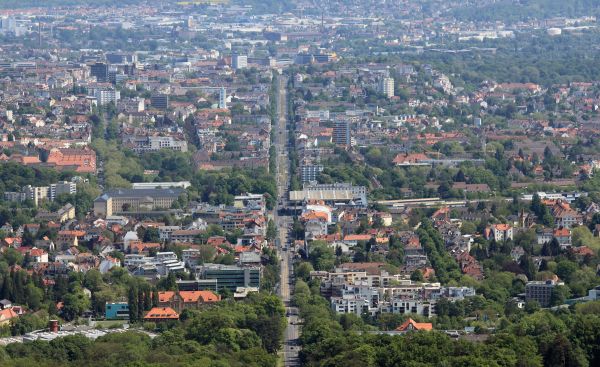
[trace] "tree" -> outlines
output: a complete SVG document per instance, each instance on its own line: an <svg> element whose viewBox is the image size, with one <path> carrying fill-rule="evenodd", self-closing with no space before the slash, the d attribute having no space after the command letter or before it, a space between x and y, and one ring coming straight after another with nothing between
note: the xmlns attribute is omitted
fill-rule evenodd
<svg viewBox="0 0 600 367"><path fill-rule="evenodd" d="M412 272L410 277L411 281L417 282L421 282L424 280L422 272L418 269L417 269Z"/></svg>
<svg viewBox="0 0 600 367"><path fill-rule="evenodd" d="M569 291L568 287L567 287L563 285L557 285L552 289L550 303L551 306L558 306L563 304L570 295L570 291Z"/></svg>
<svg viewBox="0 0 600 367"><path fill-rule="evenodd" d="M271 241L275 240L277 233L277 229L275 224L273 220L271 218L268 222L266 234L267 239L270 241Z"/></svg>
<svg viewBox="0 0 600 367"><path fill-rule="evenodd" d="M76 289L66 295L64 298L62 313L65 319L69 321L74 319L85 311L90 309L91 305L91 301L83 292L80 288L76 288Z"/></svg>
<svg viewBox="0 0 600 367"><path fill-rule="evenodd" d="M130 286L128 293L129 318L130 322L134 323L138 321L138 314L139 316L138 307L139 303L137 298L138 296L137 288L133 286Z"/></svg>
<svg viewBox="0 0 600 367"><path fill-rule="evenodd" d="M305 281L311 280L310 279L310 274L314 269L310 262L302 262L298 265L294 267L296 268L294 269L296 277Z"/></svg>

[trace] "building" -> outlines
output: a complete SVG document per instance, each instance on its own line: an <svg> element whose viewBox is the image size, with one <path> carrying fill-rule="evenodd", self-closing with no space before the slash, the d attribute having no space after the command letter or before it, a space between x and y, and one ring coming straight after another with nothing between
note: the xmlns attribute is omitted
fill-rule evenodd
<svg viewBox="0 0 600 367"><path fill-rule="evenodd" d="M332 140L334 144L342 146L349 147L351 143L350 122L346 120L336 120L334 123Z"/></svg>
<svg viewBox="0 0 600 367"><path fill-rule="evenodd" d="M300 170L301 182L303 183L317 181L317 178L320 173L324 170L324 166L316 164L318 165L308 164L310 165L302 165L300 166Z"/></svg>
<svg viewBox="0 0 600 367"><path fill-rule="evenodd" d="M129 320L129 304L126 302L119 302L111 303L107 302L105 305L105 320Z"/></svg>
<svg viewBox="0 0 600 367"><path fill-rule="evenodd" d="M50 190L48 186L40 187L35 187L28 185L23 187L23 193L26 200L31 200L35 206L39 206L41 201L48 198Z"/></svg>
<svg viewBox="0 0 600 367"><path fill-rule="evenodd" d="M176 311L169 307L154 307L149 311L144 318L145 321L154 322L163 322L168 321L179 320L179 315Z"/></svg>
<svg viewBox="0 0 600 367"><path fill-rule="evenodd" d="M529 301L536 300L543 307L549 307L551 304L552 293L555 287L559 285L565 285L561 282L557 282L553 280L548 280L544 281L531 281L526 284L526 300Z"/></svg>
<svg viewBox="0 0 600 367"><path fill-rule="evenodd" d="M62 194L74 195L77 191L77 187L76 183L67 181L63 181L58 183L50 185L49 190L49 196L51 201L55 201L56 197Z"/></svg>
<svg viewBox="0 0 600 367"><path fill-rule="evenodd" d="M90 74L91 76L96 77L97 82L108 82L109 80L109 65L105 63L101 63L97 62L97 63L91 65L90 68Z"/></svg>
<svg viewBox="0 0 600 367"><path fill-rule="evenodd" d="M227 109L227 95L226 90L223 86L219 91L219 108L222 109Z"/></svg>
<svg viewBox="0 0 600 367"><path fill-rule="evenodd" d="M390 98L394 97L394 79L389 77L386 77L379 80L379 92L383 94L388 98Z"/></svg>
<svg viewBox="0 0 600 367"><path fill-rule="evenodd" d="M93 95L96 99L98 105L103 106L112 103L116 105L120 98L120 91L113 89L96 89Z"/></svg>
<svg viewBox="0 0 600 367"><path fill-rule="evenodd" d="M96 173L96 155L95 151L89 148L78 149L76 148L54 148L50 150L46 163L57 168L67 170L73 170L80 173Z"/></svg>
<svg viewBox="0 0 600 367"><path fill-rule="evenodd" d="M166 189L118 189L109 191L94 200L94 214L97 216L111 216L115 214L134 213L154 211L162 209L169 209L175 200L176 200L186 191L181 188L170 188Z"/></svg>
<svg viewBox="0 0 600 367"><path fill-rule="evenodd" d="M120 53L106 53L105 56L107 61L111 64L127 64L136 63L137 61L137 55L133 53L132 54Z"/></svg>
<svg viewBox="0 0 600 367"><path fill-rule="evenodd" d="M183 139L179 139L172 136L131 136L123 139L123 143L128 147L137 153L140 153L152 151L157 151L163 149L168 149L183 152L187 152L188 150L187 141Z"/></svg>
<svg viewBox="0 0 600 367"><path fill-rule="evenodd" d="M186 189L192 185L189 181L180 181L176 182L146 182L132 183L132 189L151 189L172 188L182 188Z"/></svg>
<svg viewBox="0 0 600 367"><path fill-rule="evenodd" d="M201 291L165 291L157 293L159 297L158 306L161 307L169 307L179 312L183 311L185 309L198 309L203 305L217 302L221 300L221 296L211 291L205 290Z"/></svg>
<svg viewBox="0 0 600 367"><path fill-rule="evenodd" d="M232 68L237 69L235 70L247 68L248 64L248 59L246 55L233 54L232 57Z"/></svg>
<svg viewBox="0 0 600 367"><path fill-rule="evenodd" d="M429 331L433 329L432 323L418 323L413 320L414 319L409 318L401 325L395 330L398 331L402 332L415 331Z"/></svg>
<svg viewBox="0 0 600 367"><path fill-rule="evenodd" d="M169 95L165 94L155 94L151 96L151 106L159 110L167 110L169 107Z"/></svg>
<svg viewBox="0 0 600 367"><path fill-rule="evenodd" d="M296 204L300 204L306 201L323 201L325 204L333 206L338 203L342 203L351 204L357 206L366 207L368 203L367 200L367 189L363 186L354 186L348 183L337 183L333 184L306 184L303 186L303 190L293 191L289 191L289 200Z"/></svg>
<svg viewBox="0 0 600 367"><path fill-rule="evenodd" d="M232 265L213 264L207 263L196 268L196 277L199 279L215 279L217 282L217 291L223 289L228 289L232 291L235 291L237 287L260 287L260 268L256 267L247 267L243 268L238 266Z"/></svg>
<svg viewBox="0 0 600 367"><path fill-rule="evenodd" d="M486 231L486 237L489 239L495 239L496 242L502 242L513 239L513 229L511 225L505 224L492 224Z"/></svg>
<svg viewBox="0 0 600 367"><path fill-rule="evenodd" d="M197 238L206 231L195 229L186 230L180 229L174 231L170 233L169 239L171 242L184 243L193 243L196 238Z"/></svg>

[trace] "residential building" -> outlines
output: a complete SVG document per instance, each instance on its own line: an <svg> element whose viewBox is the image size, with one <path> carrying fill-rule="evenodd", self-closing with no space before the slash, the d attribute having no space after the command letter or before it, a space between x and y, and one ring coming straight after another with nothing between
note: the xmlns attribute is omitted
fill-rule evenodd
<svg viewBox="0 0 600 367"><path fill-rule="evenodd" d="M232 68L237 70L246 68L248 65L248 57L245 55L233 54L232 57Z"/></svg>
<svg viewBox="0 0 600 367"><path fill-rule="evenodd" d="M116 105L120 98L120 91L113 89L99 88L101 89L96 89L93 95L96 99L98 105L103 106L112 103Z"/></svg>
<svg viewBox="0 0 600 367"><path fill-rule="evenodd" d="M386 77L379 80L379 92L383 94L388 98L390 98L394 97L394 79L389 77Z"/></svg>
<svg viewBox="0 0 600 367"><path fill-rule="evenodd" d="M50 190L48 186L40 187L34 187L30 185L26 185L28 186L23 187L23 192L24 196L27 200L31 200L35 206L39 206L41 201L48 198Z"/></svg>
<svg viewBox="0 0 600 367"><path fill-rule="evenodd" d="M494 224L487 228L485 233L487 239L493 239L497 242L502 242L513 239L513 229L511 225L505 224Z"/></svg>
<svg viewBox="0 0 600 367"><path fill-rule="evenodd" d="M51 184L49 188L49 196L51 201L55 201L56 197L62 194L74 195L77 191L77 187L76 183L67 181L62 181L62 182Z"/></svg>
<svg viewBox="0 0 600 367"><path fill-rule="evenodd" d="M551 305L552 293L555 287L560 285L564 285L564 283L551 280L547 280L545 281L533 281L527 282L526 287L526 301L536 300L542 307L547 307Z"/></svg>
<svg viewBox="0 0 600 367"><path fill-rule="evenodd" d="M351 143L350 122L347 120L334 120L333 134L332 139L333 143L341 146L350 147Z"/></svg>

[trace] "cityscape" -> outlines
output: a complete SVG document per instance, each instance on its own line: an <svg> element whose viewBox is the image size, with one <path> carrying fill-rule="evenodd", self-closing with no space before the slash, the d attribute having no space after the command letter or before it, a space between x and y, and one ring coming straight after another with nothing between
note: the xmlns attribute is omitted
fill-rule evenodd
<svg viewBox="0 0 600 367"><path fill-rule="evenodd" d="M0 9L0 366L125 366L388 367L396 366L583 367L600 365L600 35L600 2L593 0L188 0L1 0Z"/></svg>

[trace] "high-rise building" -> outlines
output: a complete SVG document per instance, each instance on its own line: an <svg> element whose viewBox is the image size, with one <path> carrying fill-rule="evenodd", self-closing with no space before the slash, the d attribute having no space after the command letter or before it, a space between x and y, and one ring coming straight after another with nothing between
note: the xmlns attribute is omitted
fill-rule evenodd
<svg viewBox="0 0 600 367"><path fill-rule="evenodd" d="M334 144L345 146L349 147L351 143L350 130L350 125L349 121L345 120L337 120L334 122L333 135L332 139Z"/></svg>
<svg viewBox="0 0 600 367"><path fill-rule="evenodd" d="M394 97L394 80L393 78L385 77L386 78L382 78L379 82L379 92L383 94L388 98Z"/></svg>
<svg viewBox="0 0 600 367"><path fill-rule="evenodd" d="M90 66L90 75L96 77L97 82L108 82L109 80L109 68L108 64L104 63L98 63L98 62Z"/></svg>
<svg viewBox="0 0 600 367"><path fill-rule="evenodd" d="M232 57L232 67L237 70L237 69L241 69L246 68L248 64L248 60L246 55L233 54Z"/></svg>
<svg viewBox="0 0 600 367"><path fill-rule="evenodd" d="M67 181L64 181L53 184L51 184L49 188L49 196L51 201L55 200L58 195L65 194L74 195L77 191L77 187L76 183L71 182Z"/></svg>
<svg viewBox="0 0 600 367"><path fill-rule="evenodd" d="M42 200L48 198L49 190L49 186L36 187L29 185L23 187L23 190L25 198L31 200L34 204L37 207Z"/></svg>
<svg viewBox="0 0 600 367"><path fill-rule="evenodd" d="M168 109L169 105L169 96L165 94L157 94L151 96L151 103L152 107L153 107L160 110L164 110Z"/></svg>
<svg viewBox="0 0 600 367"><path fill-rule="evenodd" d="M226 89L223 87L221 87L219 93L219 108L222 109L227 109L227 98Z"/></svg>
<svg viewBox="0 0 600 367"><path fill-rule="evenodd" d="M95 99L96 98L98 105L102 106L111 103L115 103L115 105L119 99L120 101L120 91L117 91L113 89L97 89L94 94Z"/></svg>

